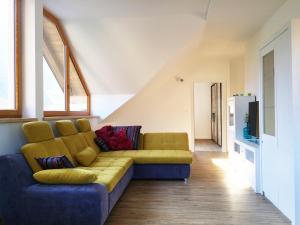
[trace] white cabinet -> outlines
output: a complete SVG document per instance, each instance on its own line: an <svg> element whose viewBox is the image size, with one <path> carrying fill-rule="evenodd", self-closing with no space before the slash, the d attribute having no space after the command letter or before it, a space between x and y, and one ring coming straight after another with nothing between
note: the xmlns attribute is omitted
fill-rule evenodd
<svg viewBox="0 0 300 225"><path fill-rule="evenodd" d="M232 168L244 177L251 186L253 190L257 193L261 193L260 171L260 150L259 145L243 139L243 130L246 125L245 122L245 116L249 111L249 102L255 102L255 96L236 96L228 99L228 115L227 138L229 159L232 161L231 165L235 168Z"/></svg>
<svg viewBox="0 0 300 225"><path fill-rule="evenodd" d="M242 141L236 140L234 142L234 150L231 154L230 159L231 160L235 161L231 164L235 167L234 170L238 170L240 174L242 174L244 179L248 180L247 181L250 185L253 190L257 193L261 193L261 184L260 177L261 173L260 166L260 154L259 145L245 140Z"/></svg>
<svg viewBox="0 0 300 225"><path fill-rule="evenodd" d="M229 154L233 151L234 147L234 142L236 139L241 140L243 139L243 129L245 126L244 120L245 116L248 112L249 102L254 102L256 97L252 96L236 96L228 99L228 113L227 136L228 134L227 141L227 145Z"/></svg>

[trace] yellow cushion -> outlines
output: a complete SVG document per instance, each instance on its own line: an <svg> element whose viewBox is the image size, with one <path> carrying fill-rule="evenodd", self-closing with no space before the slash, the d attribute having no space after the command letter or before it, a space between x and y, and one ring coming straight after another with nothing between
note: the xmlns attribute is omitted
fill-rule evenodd
<svg viewBox="0 0 300 225"><path fill-rule="evenodd" d="M45 141L55 138L54 137L52 130L50 126L47 122L40 121L36 121L34 122L30 122L23 124L23 130L24 134L28 141L28 142L33 143Z"/></svg>
<svg viewBox="0 0 300 225"><path fill-rule="evenodd" d="M144 136L144 141L143 146L145 150L170 150L168 149L177 150L189 150L188 138L188 134L186 133L145 133Z"/></svg>
<svg viewBox="0 0 300 225"><path fill-rule="evenodd" d="M85 132L79 133L84 139L88 145L89 146L94 149L98 154L101 150L96 144L94 140L96 137L96 136L95 132L91 131L89 131Z"/></svg>
<svg viewBox="0 0 300 225"><path fill-rule="evenodd" d="M59 120L61 121L56 121L56 126L59 132L62 136L67 136L77 134L78 132L75 126L72 121L68 120Z"/></svg>
<svg viewBox="0 0 300 225"><path fill-rule="evenodd" d="M85 170L81 169L73 168L71 169L52 169L40 171L36 173L33 175L34 179L41 183L48 184L85 184L92 183L97 180L97 175L92 171Z"/></svg>
<svg viewBox="0 0 300 225"><path fill-rule="evenodd" d="M191 164L192 162L192 154L190 151L182 150L128 150L124 151L118 151L102 152L98 155L101 157L131 157L136 164Z"/></svg>
<svg viewBox="0 0 300 225"><path fill-rule="evenodd" d="M93 182L96 183L97 183L105 185L108 191L109 192L113 191L113 190L118 183L122 178L126 172L127 171L120 167L78 167L78 168L90 171L95 173L96 175L97 173L97 177L96 181Z"/></svg>
<svg viewBox="0 0 300 225"><path fill-rule="evenodd" d="M97 155L95 151L90 147L86 147L85 149L81 151L76 154L76 158L79 163L84 166L88 166L96 159Z"/></svg>
<svg viewBox="0 0 300 225"><path fill-rule="evenodd" d="M79 134L73 134L75 135L66 136L62 136L61 138L69 151L70 151L70 154L75 158L76 158L76 154L81 151L87 147L88 147L88 145L83 137Z"/></svg>
<svg viewBox="0 0 300 225"><path fill-rule="evenodd" d="M22 147L22 152L28 163L34 172L38 172L38 171L42 170L41 166L38 164L35 158L41 158L53 156L60 156L65 155L72 163L76 165L76 164L70 153L60 138L55 138L57 139L52 139L50 140L37 143L31 143L27 144Z"/></svg>
<svg viewBox="0 0 300 225"><path fill-rule="evenodd" d="M120 167L126 170L133 164L133 160L130 158L123 157L119 158L104 157L98 156L95 160L89 167Z"/></svg>
<svg viewBox="0 0 300 225"><path fill-rule="evenodd" d="M96 144L94 140L96 137L96 136L95 132L91 130L91 126L89 120L87 119L79 119L76 121L77 125L77 126L80 132L80 135L82 135L88 145L89 146L93 148L98 154L101 150Z"/></svg>
<svg viewBox="0 0 300 225"><path fill-rule="evenodd" d="M91 131L91 128L90 123L88 119L78 119L76 122L80 132L86 132Z"/></svg>

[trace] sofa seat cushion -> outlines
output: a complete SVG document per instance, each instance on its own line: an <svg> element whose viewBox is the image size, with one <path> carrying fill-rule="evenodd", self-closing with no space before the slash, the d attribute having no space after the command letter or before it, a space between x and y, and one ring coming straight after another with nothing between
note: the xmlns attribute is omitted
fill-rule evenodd
<svg viewBox="0 0 300 225"><path fill-rule="evenodd" d="M128 150L124 151L120 151L102 152L98 156L105 157L131 157L136 164L191 164L192 162L192 154L190 151L182 150Z"/></svg>
<svg viewBox="0 0 300 225"><path fill-rule="evenodd" d="M132 158L128 158L124 157L119 158L115 157L116 158L108 157L102 157L98 156L96 159L89 167L119 167L123 168L125 171L127 170L132 166L133 162Z"/></svg>
<svg viewBox="0 0 300 225"><path fill-rule="evenodd" d="M112 192L113 191L115 187L125 174L128 171L123 169L125 168L119 167L77 167L77 168L93 172L94 173L97 175L97 179L93 182L96 183L101 184L105 186L107 188L108 192Z"/></svg>

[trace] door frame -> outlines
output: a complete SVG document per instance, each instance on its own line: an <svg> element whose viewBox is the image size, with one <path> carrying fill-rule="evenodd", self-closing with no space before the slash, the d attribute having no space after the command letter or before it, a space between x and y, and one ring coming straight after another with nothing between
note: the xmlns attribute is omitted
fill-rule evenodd
<svg viewBox="0 0 300 225"><path fill-rule="evenodd" d="M190 131L191 136L190 141L191 149L194 153L195 149L195 98L194 94L195 90L195 84L198 83L208 83L212 84L214 83L218 83L222 84L222 136L222 147L221 145L222 150L221 151L225 153L228 152L227 143L227 113L228 115L227 107L223 106L228 104L227 103L230 91L229 88L229 81L224 78L219 80L220 79L204 80L200 79L193 80L191 87L191 93L190 91L191 97L190 99L191 103L191 107L190 114L191 118L190 123L191 128Z"/></svg>
<svg viewBox="0 0 300 225"><path fill-rule="evenodd" d="M222 126L223 121L222 120L223 114L222 109L223 111L222 104L223 97L222 94L222 83L213 83L211 86L211 115L212 113L212 109L213 107L212 102L213 102L212 98L213 86L217 85L218 101L219 99L220 106L220 110L218 104L217 117L216 115L217 121L217 137L216 135L217 140L216 144L222 147L223 143L222 137L223 133ZM213 134L213 128L212 124L213 124L212 120L212 116L211 118L211 134ZM219 115L219 111L220 113L222 115ZM220 131L220 136L219 133L219 129ZM218 86L219 84L219 88L218 90ZM220 122L219 120L220 117ZM220 141L219 139L220 137Z"/></svg>

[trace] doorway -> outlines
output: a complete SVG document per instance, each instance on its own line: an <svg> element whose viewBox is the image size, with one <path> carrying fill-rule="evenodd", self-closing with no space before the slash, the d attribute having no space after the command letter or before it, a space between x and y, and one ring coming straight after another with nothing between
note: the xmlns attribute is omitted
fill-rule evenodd
<svg viewBox="0 0 300 225"><path fill-rule="evenodd" d="M220 146L222 146L222 84L220 83L215 83L211 85L211 131L212 141L219 145Z"/></svg>
<svg viewBox="0 0 300 225"><path fill-rule="evenodd" d="M222 83L202 82L198 83L194 83L194 119L195 141L195 151L222 151Z"/></svg>

